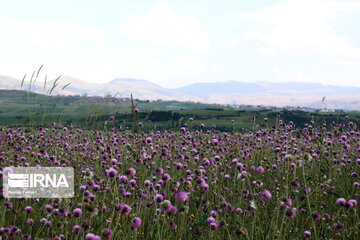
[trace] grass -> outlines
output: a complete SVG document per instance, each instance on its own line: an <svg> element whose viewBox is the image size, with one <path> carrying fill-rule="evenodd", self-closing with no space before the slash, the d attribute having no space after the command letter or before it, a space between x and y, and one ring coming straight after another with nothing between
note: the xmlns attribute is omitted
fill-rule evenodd
<svg viewBox="0 0 360 240"><path fill-rule="evenodd" d="M172 127L180 121L181 117L184 124L191 116L195 119L191 126L198 126L203 122L209 129L213 123L221 130L228 131L246 129L253 129L252 117L256 116L255 129L266 128L267 124L262 120L266 117L269 118L268 127L276 123L277 115L281 115L282 119L286 121L294 121L295 125L299 127L303 127L305 123L314 120L316 125L320 125L324 120L328 123L335 122L347 115L351 116L355 124L359 126L360 113L355 112L351 113L313 113L265 110L260 111L254 110L248 110L241 112L229 107L222 107L206 104L194 103L168 102L136 102L137 106L141 111L140 117L145 129L149 129L148 120L152 121L150 128L158 127L158 129ZM124 128L132 126L131 103L112 104L86 97L73 97L34 95L36 102L32 103L31 108L31 116L33 124L38 127L43 126L47 126L53 122L57 122L60 114L60 124L67 125L71 123L75 123L79 127L87 129L103 126L103 122L112 115L116 116L116 123ZM25 92L0 90L0 100L2 103L0 106L0 125L5 126L16 127L29 125L28 108L27 96ZM169 109L165 106L186 106L188 109ZM144 120L148 114L148 119ZM234 123L230 122L234 119Z"/></svg>
<svg viewBox="0 0 360 240"><path fill-rule="evenodd" d="M75 197L57 202L52 199L1 199L0 234L6 239L16 239L22 234L40 238L59 237L65 239L82 239L93 234L112 239L303 239L305 231L309 231L314 239L357 239L359 231L358 205L350 205L351 199L358 199L359 150L360 132L354 128L353 119L342 119L336 124L314 127L311 122L306 128L296 129L292 123L284 122L277 127L270 125L270 130L262 129L252 132L223 132L199 128L196 118L187 125L193 125L194 130L163 130L159 132L120 132L116 123L110 121L106 130L89 130L52 128L42 130L31 128L29 132L24 130L4 129L0 132L2 164L0 171L5 172L4 166L67 166L75 168ZM179 201L175 196L179 190L190 194L185 202ZM132 230L131 225L136 216L142 219L141 227ZM170 200L172 208L170 212L164 209L164 200ZM76 207L82 209L82 216L74 217L73 212ZM161 194L164 199L159 203L154 202L155 194ZM343 207L336 203L339 198L345 198L347 203ZM111 168L117 172L114 178L106 174ZM128 213L118 209L127 205L131 208ZM49 212L43 210L47 203L54 209ZM29 214L24 211L26 206L32 206L33 210ZM264 198L265 189L272 195ZM22 231L12 233L14 226ZM137 170L131 175L130 168ZM149 186L144 185L146 180L150 182ZM79 227L79 233L73 228ZM165 172L159 173L160 167Z"/></svg>

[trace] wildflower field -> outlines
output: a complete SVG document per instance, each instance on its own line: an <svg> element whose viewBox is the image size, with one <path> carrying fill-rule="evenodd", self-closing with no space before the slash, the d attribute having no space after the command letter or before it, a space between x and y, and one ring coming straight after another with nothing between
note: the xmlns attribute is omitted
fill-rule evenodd
<svg viewBox="0 0 360 240"><path fill-rule="evenodd" d="M178 130L163 130L144 133L139 127L132 132L123 132L110 123L105 130L83 130L79 128L61 128L54 124L45 128L29 129L3 128L0 133L0 176L18 166L73 167L75 171L75 197L67 199L7 199L1 196L0 217L0 239L304 239L359 239L360 222L358 205L360 189L359 173L360 157L360 132L348 116L336 122L309 123L302 127L297 127L291 122L284 122L280 119L266 129L241 132L219 132L215 126L197 125L190 119ZM117 120L111 117L109 123Z"/></svg>

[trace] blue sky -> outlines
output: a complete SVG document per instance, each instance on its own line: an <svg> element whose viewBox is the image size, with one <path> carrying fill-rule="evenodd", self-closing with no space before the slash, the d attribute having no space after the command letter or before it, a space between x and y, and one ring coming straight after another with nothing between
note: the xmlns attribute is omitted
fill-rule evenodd
<svg viewBox="0 0 360 240"><path fill-rule="evenodd" d="M0 5L0 74L19 78L44 64L44 70L50 77L69 76L95 83L106 82L120 77L146 79L164 87L173 88L197 82L212 82L234 80L249 82L263 81L282 82L292 81L311 82L318 82L328 85L360 86L360 1L341 0L337 1L324 0L234 1L187 0L177 1L139 1L105 0L101 1L65 0L57 1L41 0L1 0Z"/></svg>

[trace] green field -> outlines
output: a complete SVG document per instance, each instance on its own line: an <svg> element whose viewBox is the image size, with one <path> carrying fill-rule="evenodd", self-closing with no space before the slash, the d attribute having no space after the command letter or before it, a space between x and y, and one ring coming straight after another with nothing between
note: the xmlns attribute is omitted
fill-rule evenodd
<svg viewBox="0 0 360 240"><path fill-rule="evenodd" d="M317 124L337 122L346 115L350 115L355 125L359 125L360 113L355 112L347 113L315 113L296 111L254 110L248 109L240 111L231 107L207 104L171 101L160 101L152 102L134 100L140 110L139 121L143 123L143 129L148 130L168 128L180 128L184 123L188 123L190 128L197 128L201 123L205 124L205 128L211 128L212 124L216 125L217 129L224 131L240 131L244 129L254 129L269 128L275 124L277 120L277 116L280 115L282 120L286 122L293 121L297 127L304 127L304 124L312 120ZM131 127L132 123L131 107L131 103L115 103L103 98L98 98L74 96L49 96L19 91L14 91L0 90L0 126L16 127L31 126L39 127L48 125L54 122L67 126L71 124L76 127L87 129L95 128L100 129L104 128L104 123L112 115L116 117L111 126L115 126L124 129ZM264 117L270 120L266 123L263 121ZM193 122L188 122L189 118L194 118ZM256 118L255 123L251 120L254 116Z"/></svg>

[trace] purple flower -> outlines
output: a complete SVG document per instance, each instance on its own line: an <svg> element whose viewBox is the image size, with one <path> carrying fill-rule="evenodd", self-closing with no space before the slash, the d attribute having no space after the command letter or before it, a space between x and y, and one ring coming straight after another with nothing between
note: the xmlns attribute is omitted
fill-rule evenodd
<svg viewBox="0 0 360 240"><path fill-rule="evenodd" d="M311 232L309 231L304 231L304 236L307 237L311 237Z"/></svg>
<svg viewBox="0 0 360 240"><path fill-rule="evenodd" d="M217 228L217 223L215 222L213 222L209 224L209 227L213 230Z"/></svg>
<svg viewBox="0 0 360 240"><path fill-rule="evenodd" d="M142 222L141 218L137 217L135 217L132 222L132 226L135 228L137 228L141 226Z"/></svg>
<svg viewBox="0 0 360 240"><path fill-rule="evenodd" d="M175 196L175 200L182 203L187 201L188 197L188 194L186 192L180 191L176 193Z"/></svg>
<svg viewBox="0 0 360 240"><path fill-rule="evenodd" d="M358 177L357 173L355 171L350 174L352 178L353 177L355 178Z"/></svg>
<svg viewBox="0 0 360 240"><path fill-rule="evenodd" d="M48 212L52 212L51 211L53 207L51 205L47 204L46 206L45 204L44 210Z"/></svg>
<svg viewBox="0 0 360 240"><path fill-rule="evenodd" d="M163 168L158 168L156 171L156 172L158 175L162 175L164 172Z"/></svg>
<svg viewBox="0 0 360 240"><path fill-rule="evenodd" d="M295 208L287 208L285 212L286 217L289 219L293 219L296 215L297 209Z"/></svg>
<svg viewBox="0 0 360 240"><path fill-rule="evenodd" d="M103 236L108 239L111 239L113 233L111 229L103 229L102 232L102 236Z"/></svg>
<svg viewBox="0 0 360 240"><path fill-rule="evenodd" d="M106 174L108 178L113 178L117 175L117 171L113 168L109 168L111 169L106 170Z"/></svg>
<svg viewBox="0 0 360 240"><path fill-rule="evenodd" d="M86 233L85 240L100 240L102 239L98 236L92 233L88 233L87 235Z"/></svg>
<svg viewBox="0 0 360 240"><path fill-rule="evenodd" d="M30 226L34 224L34 220L32 219L28 219L27 222L28 226L29 224Z"/></svg>
<svg viewBox="0 0 360 240"><path fill-rule="evenodd" d="M287 207L292 205L292 199L286 198L288 199L284 199L282 202L282 206Z"/></svg>
<svg viewBox="0 0 360 240"><path fill-rule="evenodd" d="M110 120L112 121L116 118L114 116L110 116Z"/></svg>
<svg viewBox="0 0 360 240"><path fill-rule="evenodd" d="M29 213L34 209L30 206L28 206L23 209L28 213Z"/></svg>
<svg viewBox="0 0 360 240"><path fill-rule="evenodd" d="M81 229L80 225L76 225L73 227L73 231L76 233L79 233Z"/></svg>
<svg viewBox="0 0 360 240"><path fill-rule="evenodd" d="M137 171L133 168L129 168L127 171L128 175L133 176L131 177L135 176L136 172Z"/></svg>
<svg viewBox="0 0 360 240"><path fill-rule="evenodd" d="M344 198L341 198L337 199L337 204L341 206L344 206L346 204L346 200Z"/></svg>
<svg viewBox="0 0 360 240"><path fill-rule="evenodd" d="M314 212L313 211L312 216L315 221L320 221L321 220L321 216L318 212Z"/></svg>
<svg viewBox="0 0 360 240"><path fill-rule="evenodd" d="M208 218L207 221L209 224L214 223L216 222L215 218L211 216L211 217Z"/></svg>
<svg viewBox="0 0 360 240"><path fill-rule="evenodd" d="M139 109L137 108L135 108L134 111L135 113L139 113Z"/></svg>
<svg viewBox="0 0 360 240"><path fill-rule="evenodd" d="M262 192L262 197L266 200L272 199L271 198L272 196L270 191L268 190L266 190Z"/></svg>
<svg viewBox="0 0 360 240"><path fill-rule="evenodd" d="M154 198L154 201L157 203L161 203L163 200L163 196L161 194L157 194Z"/></svg>
<svg viewBox="0 0 360 240"><path fill-rule="evenodd" d="M261 166L260 166L256 169L257 173L263 174L261 173L264 173L264 168Z"/></svg>
<svg viewBox="0 0 360 240"><path fill-rule="evenodd" d="M169 212L171 211L173 207L170 201L169 200L165 200L161 205L162 210L165 212Z"/></svg>
<svg viewBox="0 0 360 240"><path fill-rule="evenodd" d="M122 213L127 214L125 215L129 214L130 210L131 212L131 207L126 204L124 204L122 209Z"/></svg>
<svg viewBox="0 0 360 240"><path fill-rule="evenodd" d="M152 143L153 141L151 137L147 137L145 141L146 144Z"/></svg>
<svg viewBox="0 0 360 240"><path fill-rule="evenodd" d="M352 199L348 201L345 205L348 209L353 209L356 205L357 207L358 202L356 200Z"/></svg>
<svg viewBox="0 0 360 240"><path fill-rule="evenodd" d="M343 230L343 226L340 222L336 222L335 224L334 222L334 229L337 231L342 231Z"/></svg>
<svg viewBox="0 0 360 240"><path fill-rule="evenodd" d="M7 202L5 205L7 209L9 209L13 207L13 203L11 202Z"/></svg>
<svg viewBox="0 0 360 240"><path fill-rule="evenodd" d="M80 217L82 214L82 210L79 208L77 208L73 210L73 215L76 217Z"/></svg>

